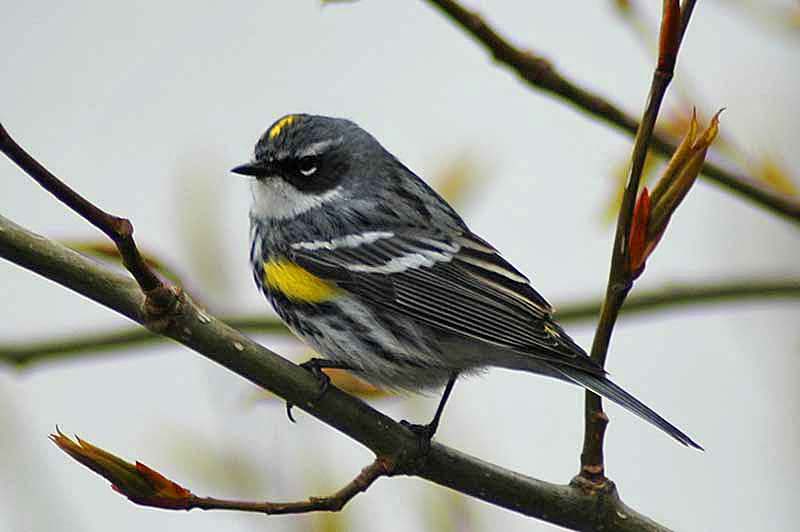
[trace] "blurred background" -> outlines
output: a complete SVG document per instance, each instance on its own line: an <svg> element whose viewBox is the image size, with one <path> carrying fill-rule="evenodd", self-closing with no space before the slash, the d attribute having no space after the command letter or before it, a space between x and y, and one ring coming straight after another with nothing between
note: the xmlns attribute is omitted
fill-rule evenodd
<svg viewBox="0 0 800 532"><path fill-rule="evenodd" d="M411 168L455 200L472 229L494 243L557 308L603 295L613 234L610 212L630 152L631 138L547 95L531 90L426 2L361 1L322 5L317 0L238 2L3 2L0 30L0 119L17 140L64 180L102 207L133 220L139 245L169 265L193 294L218 316L272 315L254 287L248 264L248 183L227 170L248 159L257 138L274 119L292 111L348 117L361 124ZM337 515L270 517L220 512L170 512L137 507L109 489L108 484L64 455L46 438L56 425L131 460L138 459L201 495L290 501L333 491L351 479L371 458L370 451L299 411L297 425L288 423L282 403L184 347L160 344L18 367L0 364L0 530L7 531L275 530L551 530L556 528L411 478L382 479ZM793 530L800 441L800 306L796 299L701 306L620 319L606 366L618 382L706 446L706 453L690 451L614 405L608 406L607 470L628 505L677 530ZM676 123L695 104L705 117L726 106L715 157L795 194L800 164L798 113L800 9L795 1L699 1L680 55L676 78L661 116ZM660 2L470 2L509 39L551 59L564 74L639 115L649 87ZM582 433L583 395L578 389L524 374L497 370L457 384L437 440L513 470L554 482L566 482L577 472ZM701 179L682 205L634 291L660 288L669 283L800 276L799 228ZM123 317L9 263L0 261L0 345L91 334L129 325ZM100 234L3 159L0 214L55 240L103 242ZM392 417L428 421L437 398L386 397L369 400ZM309 354L288 336L258 335L265 346L299 360ZM594 321L566 325L577 341L589 348Z"/></svg>

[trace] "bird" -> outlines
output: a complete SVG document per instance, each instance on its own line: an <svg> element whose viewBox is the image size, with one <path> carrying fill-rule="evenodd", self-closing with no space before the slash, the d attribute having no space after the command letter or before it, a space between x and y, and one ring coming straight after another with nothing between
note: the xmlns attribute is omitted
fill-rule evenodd
<svg viewBox="0 0 800 532"><path fill-rule="evenodd" d="M252 203L250 209L250 262L255 283L287 327L321 356L302 365L321 378L323 392L327 382L321 368L343 368L381 389L422 393L444 389L432 420L424 425L403 423L429 442L434 435L457 378L497 367L537 374L583 387L625 408L687 446L702 449L694 440L608 378L607 373L556 323L553 307L533 288L528 278L506 260L495 247L471 230L452 206L365 130L348 119L298 113L281 116L258 139L251 159L230 171L251 178Z"/></svg>

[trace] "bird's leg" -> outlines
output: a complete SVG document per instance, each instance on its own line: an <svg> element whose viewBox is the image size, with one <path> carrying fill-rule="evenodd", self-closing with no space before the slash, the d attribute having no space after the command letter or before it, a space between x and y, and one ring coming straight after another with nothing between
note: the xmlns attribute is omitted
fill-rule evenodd
<svg viewBox="0 0 800 532"><path fill-rule="evenodd" d="M432 421L426 425L412 424L405 420L401 420L401 424L416 434L420 440L420 447L425 455L430 447L430 443L438 427L445 405L448 400L458 376L457 372L450 373L450 375Z"/></svg>
<svg viewBox="0 0 800 532"><path fill-rule="evenodd" d="M315 400L319 400L325 393L328 389L330 384L330 377L321 369L326 368L352 370L350 366L344 363L332 360L317 358L312 358L298 365L310 372L316 377L320 384L320 390ZM292 423L296 422L292 414L293 403L287 400L286 405L287 416Z"/></svg>

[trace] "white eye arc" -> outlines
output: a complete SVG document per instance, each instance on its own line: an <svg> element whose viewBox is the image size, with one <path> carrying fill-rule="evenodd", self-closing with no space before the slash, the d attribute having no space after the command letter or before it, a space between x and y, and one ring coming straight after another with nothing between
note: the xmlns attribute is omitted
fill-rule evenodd
<svg viewBox="0 0 800 532"><path fill-rule="evenodd" d="M308 177L312 175L317 171L318 167L318 161L317 157L313 156L307 156L300 158L297 162L296 168L303 176Z"/></svg>
<svg viewBox="0 0 800 532"><path fill-rule="evenodd" d="M300 168L300 173L306 177L310 176L316 172L317 168L316 166L309 166L311 167Z"/></svg>

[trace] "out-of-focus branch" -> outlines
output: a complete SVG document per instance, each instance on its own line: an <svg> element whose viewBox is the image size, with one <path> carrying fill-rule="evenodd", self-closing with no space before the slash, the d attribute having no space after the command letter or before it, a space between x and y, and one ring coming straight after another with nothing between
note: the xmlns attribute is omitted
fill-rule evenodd
<svg viewBox="0 0 800 532"><path fill-rule="evenodd" d="M120 328L103 332L56 337L41 341L0 344L0 363L14 364L21 368L44 362L60 361L86 357L108 352L139 347L169 341L165 337L140 327L120 327ZM233 316L221 319L236 329L244 331L272 334L290 334L289 330L278 319L264 316Z"/></svg>
<svg viewBox="0 0 800 532"><path fill-rule="evenodd" d="M630 236L634 210L642 171L661 103L672 78L683 33L682 27L687 24L694 5L693 1L685 2L688 13L683 13L677 0L663 0L663 7L657 60L646 105L640 125L635 136L630 171L621 204L612 252L611 265L606 293L591 350L591 358L602 367L605 363L612 333L617 317L631 287L634 278L630 263ZM585 431L579 476L587 481L601 485L606 482L603 449L605 430L609 420L603 411L601 397L587 390L585 404Z"/></svg>
<svg viewBox="0 0 800 532"><path fill-rule="evenodd" d="M477 14L465 8L456 0L427 0L460 26L488 50L496 60L512 69L531 86L553 94L582 110L630 134L636 134L640 124L636 119L608 100L564 77L550 61L532 52L515 47ZM765 186L753 177L726 169L710 162L705 162L701 172L712 181L769 210L795 223L800 225L800 201ZM650 148L666 155L671 155L677 147L666 135L656 133L651 139ZM687 1L683 10L679 35L683 36L694 2Z"/></svg>
<svg viewBox="0 0 800 532"><path fill-rule="evenodd" d="M675 283L647 291L639 291L628 298L620 313L627 316L645 315L680 308L730 302L742 304L747 302L788 299L800 299L800 278L773 279L742 278L732 280L697 283ZM0 343L0 362L27 369L37 363L79 359L104 353L118 353L123 350L164 342L168 339L140 327L123 327L101 333L75 334L29 342ZM235 315L222 316L221 320L239 330L251 333L276 334L289 334L288 330L278 319L260 314L251 316ZM560 323L581 323L595 320L600 312L602 301L593 299L559 305L556 317Z"/></svg>
<svg viewBox="0 0 800 532"><path fill-rule="evenodd" d="M117 263L122 263L122 258L119 253L119 249L113 243L102 240L75 240L62 241L63 244L82 253ZM175 284L182 285L179 274L177 269L171 266L168 261L152 252L137 245L139 253L146 264L161 276Z"/></svg>

